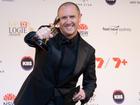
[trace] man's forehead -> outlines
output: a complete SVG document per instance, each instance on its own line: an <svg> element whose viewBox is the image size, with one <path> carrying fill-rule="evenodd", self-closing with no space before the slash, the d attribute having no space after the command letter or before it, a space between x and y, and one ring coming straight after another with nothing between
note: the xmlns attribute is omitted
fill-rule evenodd
<svg viewBox="0 0 140 105"><path fill-rule="evenodd" d="M73 5L64 5L58 10L60 11L66 9L68 9L73 10L71 9L78 11L76 7Z"/></svg>
<svg viewBox="0 0 140 105"><path fill-rule="evenodd" d="M58 15L77 15L79 13L75 6L73 5L69 6L65 6L61 7L58 13Z"/></svg>

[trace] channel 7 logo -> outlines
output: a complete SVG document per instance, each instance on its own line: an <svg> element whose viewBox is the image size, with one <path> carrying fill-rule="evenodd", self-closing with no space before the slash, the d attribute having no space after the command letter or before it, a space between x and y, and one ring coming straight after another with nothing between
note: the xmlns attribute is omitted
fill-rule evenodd
<svg viewBox="0 0 140 105"><path fill-rule="evenodd" d="M98 69L107 68L109 66L113 66L113 68L118 69L122 66L126 66L128 63L128 62L125 58L115 57L110 58L106 59L101 57L97 57L96 59L97 67Z"/></svg>

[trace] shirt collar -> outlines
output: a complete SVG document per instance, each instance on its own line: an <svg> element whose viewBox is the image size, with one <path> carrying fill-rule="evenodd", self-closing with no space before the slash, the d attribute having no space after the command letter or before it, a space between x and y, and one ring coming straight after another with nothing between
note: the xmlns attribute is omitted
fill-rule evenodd
<svg viewBox="0 0 140 105"><path fill-rule="evenodd" d="M79 31L76 36L75 36L71 39L66 38L60 31L59 29L59 35L58 33L59 39L59 41L61 45L76 45L80 37Z"/></svg>

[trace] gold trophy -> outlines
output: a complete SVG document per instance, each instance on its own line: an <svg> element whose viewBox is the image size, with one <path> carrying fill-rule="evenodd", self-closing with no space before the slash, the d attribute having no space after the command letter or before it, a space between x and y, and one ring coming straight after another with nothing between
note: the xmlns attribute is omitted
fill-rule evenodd
<svg viewBox="0 0 140 105"><path fill-rule="evenodd" d="M54 36L58 33L57 28L57 26L56 26L59 21L60 21L60 18L58 17L56 17L53 23L54 24L46 25L41 25L38 29L38 30L44 27L50 28L52 36L53 35ZM46 38L45 41L45 45L49 39Z"/></svg>

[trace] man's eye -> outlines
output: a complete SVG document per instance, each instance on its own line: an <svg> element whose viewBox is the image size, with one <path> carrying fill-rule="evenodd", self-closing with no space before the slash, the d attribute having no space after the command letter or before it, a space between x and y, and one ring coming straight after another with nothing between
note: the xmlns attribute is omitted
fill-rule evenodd
<svg viewBox="0 0 140 105"><path fill-rule="evenodd" d="M64 16L59 19L64 20L65 20L69 18L72 19L74 19L76 17L73 15L69 16Z"/></svg>
<svg viewBox="0 0 140 105"><path fill-rule="evenodd" d="M71 19L75 18L75 16L70 16Z"/></svg>
<svg viewBox="0 0 140 105"><path fill-rule="evenodd" d="M68 18L65 16L60 18L63 20L66 20Z"/></svg>

